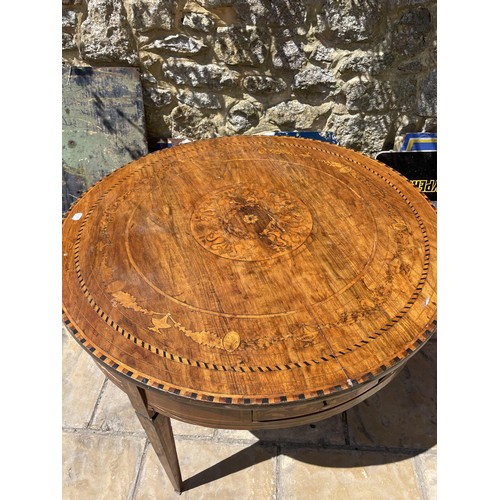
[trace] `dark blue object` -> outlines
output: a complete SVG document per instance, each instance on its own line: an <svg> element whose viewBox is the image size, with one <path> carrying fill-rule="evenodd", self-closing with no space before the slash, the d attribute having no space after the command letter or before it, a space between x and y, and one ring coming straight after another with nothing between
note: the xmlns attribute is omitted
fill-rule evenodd
<svg viewBox="0 0 500 500"><path fill-rule="evenodd" d="M406 134L403 140L401 147L401 151L407 152L422 151L437 151L437 133L416 132L418 133L410 133Z"/></svg>
<svg viewBox="0 0 500 500"><path fill-rule="evenodd" d="M277 131L269 135L303 138L317 140L334 144L338 144L338 142L335 138L332 132L327 132L305 131L289 131L285 132L281 131Z"/></svg>

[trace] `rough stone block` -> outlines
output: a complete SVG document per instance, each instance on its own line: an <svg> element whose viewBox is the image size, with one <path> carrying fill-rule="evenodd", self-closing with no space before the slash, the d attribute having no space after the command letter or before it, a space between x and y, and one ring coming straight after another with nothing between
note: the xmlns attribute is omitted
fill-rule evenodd
<svg viewBox="0 0 500 500"><path fill-rule="evenodd" d="M144 104L151 108L160 108L165 106L171 103L172 99L172 94L169 89L153 86L143 86Z"/></svg>
<svg viewBox="0 0 500 500"><path fill-rule="evenodd" d="M303 35L307 33L305 25L307 10L305 0L237 0L235 7L237 14L244 23L249 25L268 26L273 33L282 36L291 36L295 34Z"/></svg>
<svg viewBox="0 0 500 500"><path fill-rule="evenodd" d="M390 115L364 115L358 114L352 115L332 114L328 120L326 125L325 130L332 131L339 142L339 145L359 151L372 156L383 150L386 141L392 125L392 119Z"/></svg>
<svg viewBox="0 0 500 500"><path fill-rule="evenodd" d="M257 124L259 119L259 111L256 104L249 101L239 101L230 108L228 115L228 121L230 125L236 132L241 133L249 129Z"/></svg>
<svg viewBox="0 0 500 500"><path fill-rule="evenodd" d="M320 44L317 44L312 54L312 59L318 62L331 62L335 60L338 56L338 52L333 48L329 48L324 46Z"/></svg>
<svg viewBox="0 0 500 500"><path fill-rule="evenodd" d="M383 2L369 1L371 2L355 2L351 0L327 0L322 13L325 17L327 26L335 38L344 42L360 42L368 40L373 36L377 25L382 18Z"/></svg>
<svg viewBox="0 0 500 500"><path fill-rule="evenodd" d="M65 29L75 29L77 20L76 16L76 12L72 10L63 9L62 12L62 28Z"/></svg>
<svg viewBox="0 0 500 500"><path fill-rule="evenodd" d="M430 0L389 0L389 4L392 8L392 6L397 7L401 7L417 5L422 4L428 4Z"/></svg>
<svg viewBox="0 0 500 500"><path fill-rule="evenodd" d="M199 4L206 8L214 8L230 6L234 4L236 0L198 0Z"/></svg>
<svg viewBox="0 0 500 500"><path fill-rule="evenodd" d="M244 65L257 66L263 63L267 55L268 49L265 32L255 27L233 27L226 27L218 28L214 48L216 55L224 62L229 65Z"/></svg>
<svg viewBox="0 0 500 500"><path fill-rule="evenodd" d="M408 74L418 73L425 69L425 66L419 61L411 61L407 62L403 62L398 65L398 69L401 73Z"/></svg>
<svg viewBox="0 0 500 500"><path fill-rule="evenodd" d="M286 82L281 78L269 77L267 76L251 75L246 77L242 81L242 85L245 90L250 93L277 93L281 92L285 90L287 86Z"/></svg>
<svg viewBox="0 0 500 500"><path fill-rule="evenodd" d="M272 54L272 62L275 68L286 69L300 69L306 62L303 45L301 42L298 43L293 40L280 40L276 40L274 50Z"/></svg>
<svg viewBox="0 0 500 500"><path fill-rule="evenodd" d="M141 48L145 50L157 50L163 52L163 51L175 54L184 55L190 55L197 54L207 47L199 40L195 38L180 34L177 35L171 35L164 38L157 39L153 42Z"/></svg>
<svg viewBox="0 0 500 500"><path fill-rule="evenodd" d="M351 112L355 112L359 111L366 112L380 112L391 108L394 101L394 93L391 85L389 81L370 80L366 80L358 78L354 78L346 83L343 87L343 91L346 97L346 107Z"/></svg>
<svg viewBox="0 0 500 500"><path fill-rule="evenodd" d="M212 31L215 27L215 23L213 19L207 15L202 13L196 12L188 12L183 15L182 21L182 25L197 31L208 33Z"/></svg>
<svg viewBox="0 0 500 500"><path fill-rule="evenodd" d="M73 34L64 32L62 34L62 50L71 50L76 48L75 38Z"/></svg>
<svg viewBox="0 0 500 500"><path fill-rule="evenodd" d="M317 67L310 67L296 74L293 80L292 88L297 91L322 92L328 91L336 87L336 79L333 71L324 69Z"/></svg>
<svg viewBox="0 0 500 500"><path fill-rule="evenodd" d="M409 9L403 14L398 22L392 29L392 46L393 50L405 56L411 57L422 51L426 45L426 35L432 30L432 17L430 12L427 8L421 7Z"/></svg>
<svg viewBox="0 0 500 500"><path fill-rule="evenodd" d="M397 117L394 123L395 134L394 143L394 150L398 151L400 149L405 137L406 133L414 132L422 130L423 121L422 117L417 116L413 114L402 114Z"/></svg>
<svg viewBox="0 0 500 500"><path fill-rule="evenodd" d="M341 74L350 72L353 73L373 75L377 75L386 70L392 65L395 59L394 55L391 53L374 53L370 51L362 51L358 50L353 52L340 63L338 70Z"/></svg>
<svg viewBox="0 0 500 500"><path fill-rule="evenodd" d="M173 58L167 58L162 66L165 76L171 79L178 85L187 85L193 87L201 87L205 86L220 90L224 87L237 84L238 74L219 65L213 64L202 65L191 61L178 61Z"/></svg>
<svg viewBox="0 0 500 500"><path fill-rule="evenodd" d="M368 152L393 143L396 127L386 131L385 122L394 124L404 114L416 116L420 129L427 118L436 119L435 81L425 75L435 67L435 3L427 0L395 0L362 2L351 0L194 0L185 3L174 0L88 0L85 8L69 6L80 4L81 0L63 0L63 57L74 65L75 53L79 49L83 64L116 66L137 65L141 67L141 81L150 89L144 89L149 134L167 137L173 133L201 133L203 137L237 132L264 131L275 126L287 129L308 124L323 129L325 124L325 104L328 99L332 111L348 142ZM211 113L217 125L207 122L208 112L227 108L249 98L256 98L263 102L256 125L239 111ZM187 123L187 116L194 118L193 112L182 108L172 112L174 102L202 112L201 125ZM346 132L350 124L361 124L358 114L371 114L362 123L364 130ZM286 99L299 103L276 108L276 104ZM322 106L316 113L307 105Z"/></svg>
<svg viewBox="0 0 500 500"><path fill-rule="evenodd" d="M145 0L134 0L128 4L129 10L129 15L130 23L134 30L140 33L151 30L172 30L175 13L177 4L176 0L149 1Z"/></svg>
<svg viewBox="0 0 500 500"><path fill-rule="evenodd" d="M133 65L138 63L136 44L129 25L124 7L120 0L88 0L86 18L82 23L80 33L81 37L80 48L80 53L83 59L91 62L102 63L122 63Z"/></svg>
<svg viewBox="0 0 500 500"><path fill-rule="evenodd" d="M306 109L306 105L296 100L286 101L279 104L268 109L266 115L269 121L279 126L290 126L295 129L295 123L297 119Z"/></svg>
<svg viewBox="0 0 500 500"><path fill-rule="evenodd" d="M408 111L412 112L415 110L417 99L417 80L414 78L403 78L395 81L392 85L394 93L394 107L401 111L408 112Z"/></svg>
<svg viewBox="0 0 500 500"><path fill-rule="evenodd" d="M422 131L425 132L436 133L437 131L437 118L435 117L429 117L431 118L426 118L423 126ZM437 335L437 331L434 336L435 338Z"/></svg>
<svg viewBox="0 0 500 500"><path fill-rule="evenodd" d="M214 93L200 92L195 92L186 90L184 91L180 91L177 95L178 101L189 106L201 109L211 109L209 110L220 109L222 106L222 99L219 95Z"/></svg>
<svg viewBox="0 0 500 500"><path fill-rule="evenodd" d="M266 119L282 128L288 128L292 130L301 130L310 129L317 120L332 110L332 103L326 102L318 106L313 106L302 103L296 100L291 100L279 104L268 109L266 115Z"/></svg>
<svg viewBox="0 0 500 500"><path fill-rule="evenodd" d="M437 70L433 70L426 78L423 82L421 87L420 94L418 98L417 109L418 114L421 116L435 117L437 113Z"/></svg>
<svg viewBox="0 0 500 500"><path fill-rule="evenodd" d="M177 138L204 139L218 136L217 131L221 120L217 120L213 117L207 117L199 110L195 108L181 104L173 109L170 115L170 119L172 124L172 137Z"/></svg>

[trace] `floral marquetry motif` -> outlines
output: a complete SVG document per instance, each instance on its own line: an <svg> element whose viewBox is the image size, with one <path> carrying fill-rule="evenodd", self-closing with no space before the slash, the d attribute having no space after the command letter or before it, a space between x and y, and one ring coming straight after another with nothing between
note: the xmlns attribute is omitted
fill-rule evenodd
<svg viewBox="0 0 500 500"><path fill-rule="evenodd" d="M200 141L153 153L124 166L95 185L68 211L63 226L63 307L65 319L76 339L108 370L167 395L225 405L257 405L307 400L345 393L394 373L432 334L436 327L436 219L434 207L409 181L377 161L341 147L315 141L280 137L241 136Z"/></svg>
<svg viewBox="0 0 500 500"><path fill-rule="evenodd" d="M305 241L312 228L312 218L306 206L299 200L279 190L269 190L261 186L239 185L211 193L197 206L191 219L191 229L194 237L205 249L217 255L232 259L250 261L273 258L294 250Z"/></svg>

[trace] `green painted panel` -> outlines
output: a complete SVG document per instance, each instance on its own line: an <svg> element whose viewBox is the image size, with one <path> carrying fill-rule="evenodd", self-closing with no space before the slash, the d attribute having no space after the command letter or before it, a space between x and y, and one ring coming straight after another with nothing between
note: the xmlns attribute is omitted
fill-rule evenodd
<svg viewBox="0 0 500 500"><path fill-rule="evenodd" d="M62 196L62 205L63 213L84 192L105 175L139 157L148 153L145 129L144 110L139 72L137 68L120 68L63 67L62 86L62 179L63 183Z"/></svg>

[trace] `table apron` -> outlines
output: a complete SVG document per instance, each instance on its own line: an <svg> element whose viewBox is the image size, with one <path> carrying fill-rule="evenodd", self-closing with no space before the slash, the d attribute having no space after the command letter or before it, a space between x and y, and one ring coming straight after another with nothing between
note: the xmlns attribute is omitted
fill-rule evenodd
<svg viewBox="0 0 500 500"><path fill-rule="evenodd" d="M148 409L177 420L192 424L215 428L238 429L267 429L291 427L311 423L325 419L345 411L366 399L386 385L399 373L406 363L399 364L395 369L379 378L360 385L351 390L333 394L318 399L301 402L294 402L245 407L237 405L211 404L198 401L193 401L156 390L120 375L114 370L96 361L96 363L109 379L123 391L128 394L130 385L140 387Z"/></svg>

